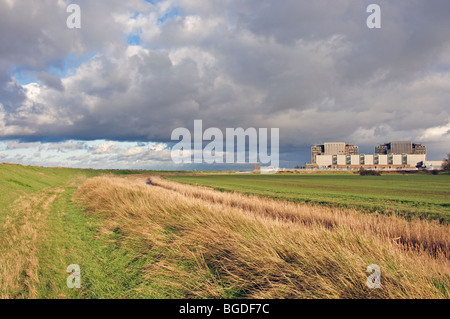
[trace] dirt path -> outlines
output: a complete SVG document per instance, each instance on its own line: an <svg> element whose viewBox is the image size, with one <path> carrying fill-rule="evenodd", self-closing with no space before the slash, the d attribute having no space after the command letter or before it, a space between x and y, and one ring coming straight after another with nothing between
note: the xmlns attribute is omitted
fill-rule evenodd
<svg viewBox="0 0 450 319"><path fill-rule="evenodd" d="M37 298L37 284L39 284L38 272L39 272L38 246L47 237L47 220L51 210L51 206L59 194L63 192L64 188L55 188L36 194L28 194L21 197L14 202L4 224L0 226L0 232L2 235L0 239L0 299L19 298Z"/></svg>

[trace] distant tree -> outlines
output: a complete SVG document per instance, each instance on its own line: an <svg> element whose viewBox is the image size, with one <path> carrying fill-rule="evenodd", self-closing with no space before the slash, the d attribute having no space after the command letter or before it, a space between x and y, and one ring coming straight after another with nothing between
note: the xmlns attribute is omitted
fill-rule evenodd
<svg viewBox="0 0 450 319"><path fill-rule="evenodd" d="M360 167L359 172L360 175L363 176L371 175L374 176L379 176L381 175L380 172L373 170L366 170L362 167Z"/></svg>
<svg viewBox="0 0 450 319"><path fill-rule="evenodd" d="M296 164L295 169L300 169L300 167L301 166L297 165Z"/></svg>
<svg viewBox="0 0 450 319"><path fill-rule="evenodd" d="M450 171L450 153L448 153L447 156L447 158L445 158L442 165L442 169L446 171Z"/></svg>

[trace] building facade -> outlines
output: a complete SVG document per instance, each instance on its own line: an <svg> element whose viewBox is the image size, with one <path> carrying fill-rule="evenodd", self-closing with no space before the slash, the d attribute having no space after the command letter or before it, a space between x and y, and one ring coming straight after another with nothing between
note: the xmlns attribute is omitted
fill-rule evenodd
<svg viewBox="0 0 450 319"><path fill-rule="evenodd" d="M320 145L316 145L312 146L311 151L311 163L316 164L317 156L326 155L359 155L359 147L355 145L348 144L344 142L335 142L333 143L325 143Z"/></svg>
<svg viewBox="0 0 450 319"><path fill-rule="evenodd" d="M335 169L358 169L362 167L366 169L408 169L415 168L421 162L426 163L426 154L361 154L359 155L317 155L316 159L316 163L308 166L322 169L326 168Z"/></svg>
<svg viewBox="0 0 450 319"><path fill-rule="evenodd" d="M415 144L411 142L391 142L386 144L378 145L375 149L375 154L359 154L359 150L358 146L345 143L325 143L322 145L314 145L311 149L312 163L306 166L313 168L318 168L323 169L327 168L334 169L358 169L362 167L368 169L407 169L416 168L418 164L426 162L426 149L424 145L419 144Z"/></svg>
<svg viewBox="0 0 450 319"><path fill-rule="evenodd" d="M375 153L378 154L426 154L426 147L421 144L416 144L409 141L399 141L397 142L391 142L379 145L375 149Z"/></svg>
<svg viewBox="0 0 450 319"><path fill-rule="evenodd" d="M325 145L313 145L311 149L311 163L316 163L316 157L319 155L323 155L325 153L324 146Z"/></svg>

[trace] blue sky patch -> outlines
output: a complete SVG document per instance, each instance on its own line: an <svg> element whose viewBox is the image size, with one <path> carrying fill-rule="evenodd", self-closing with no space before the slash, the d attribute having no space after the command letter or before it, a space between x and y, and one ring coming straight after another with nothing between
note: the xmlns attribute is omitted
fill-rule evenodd
<svg viewBox="0 0 450 319"><path fill-rule="evenodd" d="M70 54L63 62L56 63L50 66L46 69L38 70L34 70L28 69L22 66L15 66L10 74L22 85L26 85L32 83L40 83L37 77L40 72L47 72L56 76L60 78L65 78L74 75L76 69L80 67L84 63L92 59L95 55L95 53L91 52L79 57L74 54Z"/></svg>
<svg viewBox="0 0 450 319"><path fill-rule="evenodd" d="M139 35L137 34L131 34L133 35L128 35L127 40L128 45L140 45L141 43L141 39Z"/></svg>
<svg viewBox="0 0 450 319"><path fill-rule="evenodd" d="M160 17L158 20L158 24L162 24L166 22L167 20L175 18L179 16L179 12L178 12L177 8L172 8L163 15L165 16Z"/></svg>

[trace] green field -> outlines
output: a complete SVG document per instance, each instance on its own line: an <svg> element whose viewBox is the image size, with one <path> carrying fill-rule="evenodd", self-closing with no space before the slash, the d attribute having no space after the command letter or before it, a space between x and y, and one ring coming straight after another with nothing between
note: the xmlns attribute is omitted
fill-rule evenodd
<svg viewBox="0 0 450 319"><path fill-rule="evenodd" d="M45 189L64 186L80 177L91 177L106 174L122 175L131 174L142 173L142 171L123 170L95 170L83 169L61 168L49 168L30 166L25 166L13 164L0 164L0 220L2 215L1 212L8 208L10 204L21 195L36 193Z"/></svg>
<svg viewBox="0 0 450 319"><path fill-rule="evenodd" d="M435 219L447 224L450 222L450 175L426 175L426 174L367 176L344 174L335 174L269 175L256 175L248 175L168 176L167 178L178 182L211 187L218 190L231 192L235 191L243 193L302 203L318 204L331 206L355 208L364 212L372 212L377 211L388 214L395 213L409 218L415 216L422 218Z"/></svg>

